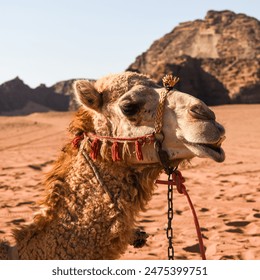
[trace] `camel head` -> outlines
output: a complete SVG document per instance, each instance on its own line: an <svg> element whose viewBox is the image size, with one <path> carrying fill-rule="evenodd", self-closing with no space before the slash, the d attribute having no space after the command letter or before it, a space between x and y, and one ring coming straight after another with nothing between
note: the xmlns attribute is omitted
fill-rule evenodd
<svg viewBox="0 0 260 280"><path fill-rule="evenodd" d="M155 122L160 96L165 89L160 87L145 75L129 72L124 73L105 77L93 83L86 80L79 80L74 83L75 94L79 103L82 105L82 110L86 113L88 117L91 116L91 124L88 129L95 134L120 138L132 138L154 133ZM210 158L218 162L224 161L225 156L221 144L225 137L225 131L222 125L216 122L215 114L200 100L185 93L173 89L168 92L161 117L163 136L162 149L167 152L168 157L173 164L196 156ZM153 144L144 144L142 148L143 158L139 163L134 155L134 147L130 147L130 153L125 162L143 164L150 164L158 163L158 157Z"/></svg>

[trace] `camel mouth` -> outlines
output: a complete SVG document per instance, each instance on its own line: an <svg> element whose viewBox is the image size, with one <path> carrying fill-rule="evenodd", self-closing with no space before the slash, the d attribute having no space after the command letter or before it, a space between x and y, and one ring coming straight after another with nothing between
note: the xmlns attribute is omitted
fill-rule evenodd
<svg viewBox="0 0 260 280"><path fill-rule="evenodd" d="M222 142L224 141L226 137L224 136L223 136L215 143L193 143L186 141L185 140L185 145L186 145L199 157L207 157L212 159L217 162L223 162L225 159L225 153L223 149L221 147Z"/></svg>

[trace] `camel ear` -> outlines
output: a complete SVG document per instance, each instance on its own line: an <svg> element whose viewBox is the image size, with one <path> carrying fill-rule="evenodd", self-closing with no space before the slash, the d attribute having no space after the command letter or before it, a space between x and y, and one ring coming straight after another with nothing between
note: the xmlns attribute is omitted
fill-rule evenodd
<svg viewBox="0 0 260 280"><path fill-rule="evenodd" d="M94 87L93 83L87 80L79 80L74 83L74 90L78 103L88 108L98 111L102 104L102 95L99 93L97 91Z"/></svg>

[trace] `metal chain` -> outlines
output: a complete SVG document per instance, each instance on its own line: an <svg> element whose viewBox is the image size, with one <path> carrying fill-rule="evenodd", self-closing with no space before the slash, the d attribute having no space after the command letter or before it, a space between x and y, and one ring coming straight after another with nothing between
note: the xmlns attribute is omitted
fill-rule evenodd
<svg viewBox="0 0 260 280"><path fill-rule="evenodd" d="M173 220L173 187L170 181L172 181L172 173L169 172L168 177L168 199L168 224L166 234L167 234L168 242L168 258L169 260L173 260L174 258L174 251L172 239L173 239L172 218Z"/></svg>
<svg viewBox="0 0 260 280"><path fill-rule="evenodd" d="M173 239L173 231L172 227L173 211L173 191L172 178L173 180L172 173L174 172L173 168L170 167L168 154L162 148L162 144L163 138L157 147L157 151L161 162L163 166L168 177L168 224L166 233L168 240L168 259L173 261L174 257L174 251L172 239ZM165 105L166 98L169 91L173 89L174 85L179 81L179 78L171 75L166 75L162 80L164 86L166 90L161 93L155 119L155 134L162 134L163 118L163 113Z"/></svg>

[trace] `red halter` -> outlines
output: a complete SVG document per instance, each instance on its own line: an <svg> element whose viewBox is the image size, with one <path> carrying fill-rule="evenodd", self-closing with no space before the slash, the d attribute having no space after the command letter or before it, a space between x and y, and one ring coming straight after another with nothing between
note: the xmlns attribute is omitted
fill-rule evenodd
<svg viewBox="0 0 260 280"><path fill-rule="evenodd" d="M97 135L89 132L90 133L85 133L81 135L77 136L73 139L72 143L75 148L79 148L81 142L84 138L84 134L91 143L90 148L91 149L90 153L90 157L94 160L96 160L100 152L102 145L107 145L107 143L103 143L104 140L110 143L111 149L112 160L114 161L118 161L122 160L122 154L120 154L120 148L119 144L127 145L131 143L134 143L135 147L135 151L136 157L138 161L142 161L143 159L142 147L146 144L151 144L155 142L156 140L154 133L153 133L138 137L128 138L118 137L104 136Z"/></svg>

